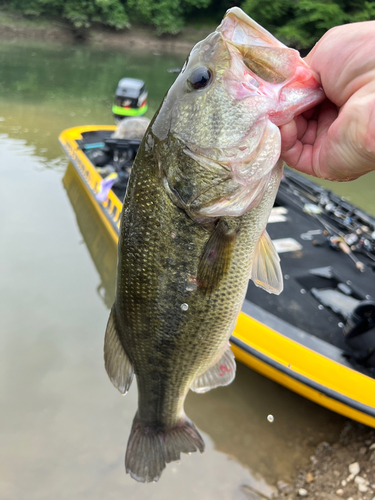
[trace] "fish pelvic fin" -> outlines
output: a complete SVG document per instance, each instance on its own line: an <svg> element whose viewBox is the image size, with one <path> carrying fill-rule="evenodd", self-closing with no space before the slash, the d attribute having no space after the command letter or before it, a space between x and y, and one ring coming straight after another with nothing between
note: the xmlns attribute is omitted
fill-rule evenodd
<svg viewBox="0 0 375 500"><path fill-rule="evenodd" d="M278 295L283 291L283 278L280 263L280 259L272 241L265 229L256 247L253 259L251 274L251 278L255 285L271 293Z"/></svg>
<svg viewBox="0 0 375 500"><path fill-rule="evenodd" d="M202 374L197 377L193 382L190 388L193 391L199 393L203 393L220 386L227 386L234 380L236 371L235 358L229 344L225 349L224 353L219 360L215 364Z"/></svg>
<svg viewBox="0 0 375 500"><path fill-rule="evenodd" d="M112 308L109 318L106 330L104 345L104 354L105 368L110 379L114 386L119 390L121 394L125 395L128 391L132 382L134 374L134 369L122 345L118 335L115 318L114 310Z"/></svg>
<svg viewBox="0 0 375 500"><path fill-rule="evenodd" d="M130 474L132 478L139 482L154 482L158 481L167 463L180 459L180 454L183 453L189 454L198 450L202 453L205 446L202 438L195 426L185 415L174 427L168 428L152 426L142 423L136 413L128 442L125 460L126 473Z"/></svg>

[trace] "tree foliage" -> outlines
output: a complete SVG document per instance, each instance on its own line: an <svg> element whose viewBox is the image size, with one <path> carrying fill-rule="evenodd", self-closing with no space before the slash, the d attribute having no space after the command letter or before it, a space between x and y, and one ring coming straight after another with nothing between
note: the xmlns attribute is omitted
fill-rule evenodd
<svg viewBox="0 0 375 500"><path fill-rule="evenodd" d="M375 3L362 0L265 0L261 2L254 0L245 0L242 4L242 8L250 15L278 38L287 44L299 48L309 48L328 30L335 26L351 22L375 19Z"/></svg>
<svg viewBox="0 0 375 500"><path fill-rule="evenodd" d="M129 26L128 17L126 13L124 4L119 0L82 0L78 1L74 0L0 0L0 4L6 5L14 11L19 11L28 16L50 16L59 17L68 21L76 28L89 28L93 22L98 22L118 29Z"/></svg>
<svg viewBox="0 0 375 500"><path fill-rule="evenodd" d="M88 28L94 22L117 28L130 27L129 23L150 25L156 28L158 34L168 33L176 34L187 24L194 24L198 18L218 23L226 9L238 5L259 23L287 44L299 48L309 48L331 27L345 23L375 19L375 1L361 0L220 0L53 0L0 0L0 6L5 6L29 16L51 16L63 18L71 23L76 28Z"/></svg>
<svg viewBox="0 0 375 500"><path fill-rule="evenodd" d="M146 24L150 24L156 27L158 34L168 33L177 34L184 26L184 15L183 3L178 0L127 0L127 5L131 8L132 18L135 22L136 20Z"/></svg>
<svg viewBox="0 0 375 500"><path fill-rule="evenodd" d="M89 27L92 22L99 22L108 25L117 29L129 26L128 17L125 12L125 9L119 0L81 0L77 2L77 0L65 0L64 5L63 16L71 22L76 27Z"/></svg>

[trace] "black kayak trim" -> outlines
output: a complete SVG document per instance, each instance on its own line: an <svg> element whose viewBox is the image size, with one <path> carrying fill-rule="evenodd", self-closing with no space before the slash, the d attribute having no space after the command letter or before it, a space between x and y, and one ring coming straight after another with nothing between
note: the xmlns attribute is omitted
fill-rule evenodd
<svg viewBox="0 0 375 500"><path fill-rule="evenodd" d="M364 404L350 398L336 391L326 387L294 371L260 352L246 343L231 335L230 341L231 343L245 352L274 368L286 375L328 397L371 417L375 417L375 408Z"/></svg>

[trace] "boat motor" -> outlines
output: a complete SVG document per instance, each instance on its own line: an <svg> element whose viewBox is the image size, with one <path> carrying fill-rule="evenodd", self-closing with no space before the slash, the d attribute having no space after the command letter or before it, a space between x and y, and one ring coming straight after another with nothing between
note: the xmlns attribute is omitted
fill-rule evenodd
<svg viewBox="0 0 375 500"><path fill-rule="evenodd" d="M125 118L143 115L148 110L147 101L148 93L145 84L142 80L131 78L122 78L119 82L116 91L114 103L112 107L112 111L116 121L122 120Z"/></svg>

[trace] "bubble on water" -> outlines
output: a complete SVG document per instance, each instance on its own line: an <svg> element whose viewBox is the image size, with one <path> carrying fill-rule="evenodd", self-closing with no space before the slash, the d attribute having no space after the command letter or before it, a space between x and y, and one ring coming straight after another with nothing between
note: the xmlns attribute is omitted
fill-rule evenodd
<svg viewBox="0 0 375 500"><path fill-rule="evenodd" d="M182 305L181 303L181 308L183 311L187 311L189 307L187 303L183 303Z"/></svg>
<svg viewBox="0 0 375 500"><path fill-rule="evenodd" d="M267 416L267 420L271 423L274 422L274 416L270 414Z"/></svg>

